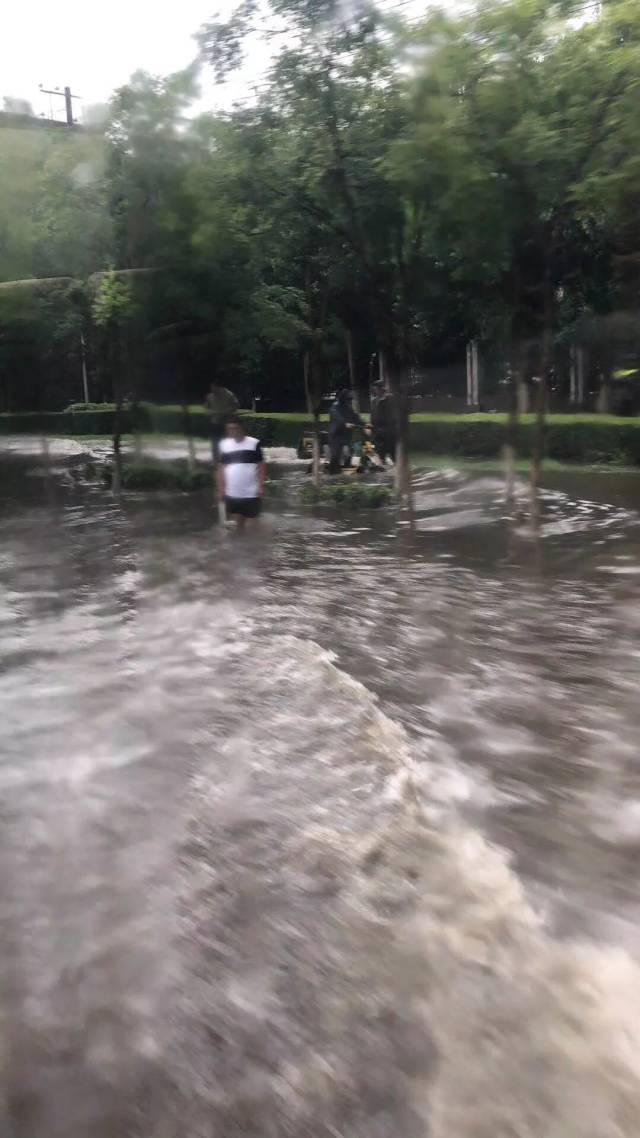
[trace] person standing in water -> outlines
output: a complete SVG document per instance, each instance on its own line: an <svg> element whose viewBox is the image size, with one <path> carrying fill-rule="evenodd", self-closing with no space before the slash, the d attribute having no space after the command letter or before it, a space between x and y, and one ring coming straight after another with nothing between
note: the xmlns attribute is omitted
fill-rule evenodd
<svg viewBox="0 0 640 1138"><path fill-rule="evenodd" d="M227 419L226 436L219 444L219 462L217 470L217 485L218 501L225 503L227 516L235 520L239 529L244 529L247 523L255 524L261 512L265 478L265 465L260 440L247 435L240 417L234 414Z"/></svg>
<svg viewBox="0 0 640 1138"><path fill-rule="evenodd" d="M343 389L338 394L336 399L330 407L328 436L330 456L329 473L334 474L339 473L343 465L343 450L350 445L354 426L363 427L363 421L353 407L353 395L349 389Z"/></svg>
<svg viewBox="0 0 640 1138"><path fill-rule="evenodd" d="M218 450L220 442L225 436L225 421L239 410L239 405L236 397L228 388L212 384L210 390L205 399L205 406L209 412L210 426L210 434L213 466L218 464Z"/></svg>

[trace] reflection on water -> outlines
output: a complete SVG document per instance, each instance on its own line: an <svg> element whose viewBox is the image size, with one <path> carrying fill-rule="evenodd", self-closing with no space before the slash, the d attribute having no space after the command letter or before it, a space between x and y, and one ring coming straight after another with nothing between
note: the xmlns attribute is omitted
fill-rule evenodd
<svg viewBox="0 0 640 1138"><path fill-rule="evenodd" d="M284 494L257 542L225 539L204 500L162 495L116 503L61 468L49 498L33 464L4 466L3 538L0 560L0 711L3 727L0 806L4 1132L20 1138L184 1138L303 1135L380 1138L635 1138L640 1111L638 934L640 585L635 480L556 475L545 496L542 535L536 550L524 518L507 521L500 481L441 471L418 479L418 530L410 534L389 511L367 520L298 513Z"/></svg>

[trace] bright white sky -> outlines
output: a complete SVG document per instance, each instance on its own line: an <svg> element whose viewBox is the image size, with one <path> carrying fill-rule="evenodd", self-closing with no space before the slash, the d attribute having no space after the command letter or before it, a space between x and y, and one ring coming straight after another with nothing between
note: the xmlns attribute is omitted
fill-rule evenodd
<svg viewBox="0 0 640 1138"><path fill-rule="evenodd" d="M37 114L64 119L64 101L40 94L39 85L53 90L67 85L82 98L74 103L74 115L82 121L83 108L106 102L114 90L125 83L138 68L162 76L186 67L198 54L194 36L200 27L218 11L231 12L239 0L173 0L164 6L156 0L71 0L2 0L2 24L0 32L0 110L3 96L12 96L28 100ZM264 66L263 48L255 44L241 73L217 89L209 72L203 71L203 97L198 109L212 109L217 106L230 107L234 100L246 95L253 79L258 78ZM424 0L383 0L384 7L421 12L426 6Z"/></svg>
<svg viewBox="0 0 640 1138"><path fill-rule="evenodd" d="M153 0L72 0L3 0L0 42L0 105L5 94L27 99L38 113L49 115L49 97L40 95L39 84L52 89L68 85L83 98L74 104L74 113L81 119L83 107L106 101L114 89L126 82L136 68L164 75L182 68L195 58L197 50L193 36L204 22L223 6L219 0L182 0L164 5ZM212 83L206 94L206 103L230 102L231 92L225 89L216 94ZM53 99L55 117L64 118L64 101Z"/></svg>

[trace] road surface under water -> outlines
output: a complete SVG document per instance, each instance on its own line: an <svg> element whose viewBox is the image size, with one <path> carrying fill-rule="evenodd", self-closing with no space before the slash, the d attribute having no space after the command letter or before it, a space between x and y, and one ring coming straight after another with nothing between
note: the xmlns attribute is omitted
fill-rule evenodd
<svg viewBox="0 0 640 1138"><path fill-rule="evenodd" d="M116 501L56 463L48 482L36 457L4 463L0 563L0 874L2 1134L17 1138L637 1138L640 1111L640 768L640 533L636 477L555 475L545 491L541 540L533 542L524 519L507 524L499 480L443 471L418 477L415 534L388 512L343 518L294 507L297 474L285 474L259 539L225 538L204 499L159 494Z"/></svg>

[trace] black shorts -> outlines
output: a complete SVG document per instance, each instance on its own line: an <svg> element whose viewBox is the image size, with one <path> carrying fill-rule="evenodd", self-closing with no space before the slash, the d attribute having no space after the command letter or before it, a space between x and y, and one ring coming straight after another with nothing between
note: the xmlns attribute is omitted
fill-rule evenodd
<svg viewBox="0 0 640 1138"><path fill-rule="evenodd" d="M254 519L259 517L262 509L262 502L260 498L230 498L226 497L225 501L227 513L231 516L237 516L250 519Z"/></svg>

